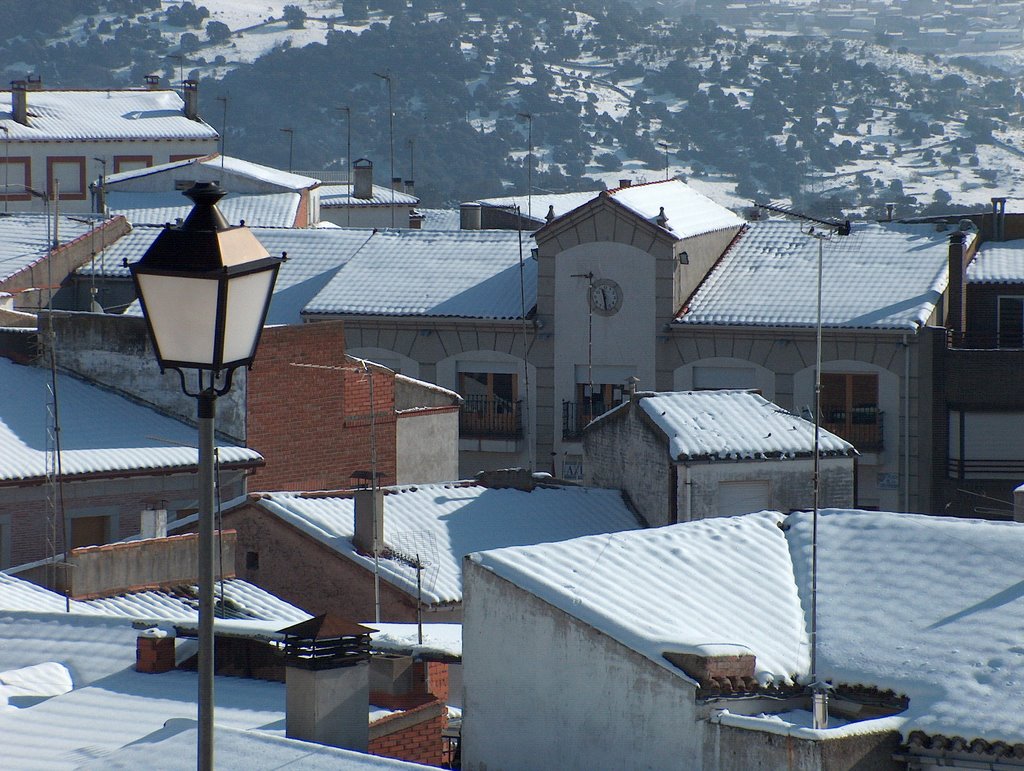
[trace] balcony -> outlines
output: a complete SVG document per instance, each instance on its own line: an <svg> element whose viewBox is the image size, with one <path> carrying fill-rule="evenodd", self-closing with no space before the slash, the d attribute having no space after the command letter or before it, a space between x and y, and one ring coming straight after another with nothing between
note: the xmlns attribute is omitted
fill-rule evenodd
<svg viewBox="0 0 1024 771"><path fill-rule="evenodd" d="M860 451L877 451L883 449L883 412L874 407L855 407L848 412L843 409L831 409L825 406L821 427L839 436L852 444Z"/></svg>
<svg viewBox="0 0 1024 771"><path fill-rule="evenodd" d="M566 402L563 405L563 425L562 438L566 441L581 441L584 428L595 418L603 414L608 409L603 401Z"/></svg>
<svg viewBox="0 0 1024 771"><path fill-rule="evenodd" d="M947 331L947 348L955 350L994 350L1019 351L1024 349L1024 336L1020 332L1006 331L1001 331L989 329L976 331Z"/></svg>
<svg viewBox="0 0 1024 771"><path fill-rule="evenodd" d="M466 396L460 410L460 436L464 438L514 440L520 440L523 435L522 427L521 400L513 402L496 397L486 395Z"/></svg>

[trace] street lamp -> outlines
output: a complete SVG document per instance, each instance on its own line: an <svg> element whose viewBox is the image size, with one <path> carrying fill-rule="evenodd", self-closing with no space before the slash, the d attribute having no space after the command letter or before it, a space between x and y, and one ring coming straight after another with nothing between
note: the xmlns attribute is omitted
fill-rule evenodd
<svg viewBox="0 0 1024 771"><path fill-rule="evenodd" d="M195 205L182 224L164 228L145 254L130 269L161 371L177 370L184 393L197 399L199 435L199 622L198 769L213 770L214 577L213 564L214 524L214 423L216 398L228 392L235 368L252 365L282 258L272 258L246 226L230 227L215 205L225 194L216 182L199 182L184 193ZM196 390L190 392L184 371L196 369Z"/></svg>

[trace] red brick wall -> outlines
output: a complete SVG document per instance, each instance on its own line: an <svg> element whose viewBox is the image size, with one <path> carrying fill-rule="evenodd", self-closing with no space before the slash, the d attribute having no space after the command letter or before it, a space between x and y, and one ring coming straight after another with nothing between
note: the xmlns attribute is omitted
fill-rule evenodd
<svg viewBox="0 0 1024 771"><path fill-rule="evenodd" d="M368 376L344 355L344 338L342 322L319 323L267 328L263 333L256 360L247 380L247 444L263 454L267 464L249 479L250 491L342 489L352 485L352 472L370 469L370 401ZM371 367L374 393L377 467L384 484L395 482L396 421L394 409L394 375L388 370Z"/></svg>
<svg viewBox="0 0 1024 771"><path fill-rule="evenodd" d="M314 615L332 613L357 622L372 622L375 616L373 574L257 506L247 504L224 514L224 527L237 530L236 557L236 574ZM381 620L388 622L411 622L416 620L415 600L381 579ZM249 551L258 556L258 568L246 566Z"/></svg>
<svg viewBox="0 0 1024 771"><path fill-rule="evenodd" d="M442 738L441 733L447 723L446 712L442 709L441 713L395 731L369 739L368 751L372 754L431 765L440 766L444 760ZM386 727L387 721L407 723L407 717L414 715L418 710L434 712L435 701L415 709L386 718L372 725L378 731Z"/></svg>

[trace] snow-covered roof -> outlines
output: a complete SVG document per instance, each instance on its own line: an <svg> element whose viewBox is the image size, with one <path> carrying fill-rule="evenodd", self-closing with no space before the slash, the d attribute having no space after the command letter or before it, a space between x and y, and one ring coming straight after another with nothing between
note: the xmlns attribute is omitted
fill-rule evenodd
<svg viewBox="0 0 1024 771"><path fill-rule="evenodd" d="M1020 655L1020 620L1024 615L1024 594L1020 589L1020 555L1024 547L1024 524L931 516L825 509L818 518L818 675L836 684L864 685L909 696L909 709L892 719L905 738L913 731L1012 744L1024 742L1024 712L1020 708L1020 682L1024 681L1024 659ZM806 682L810 674L809 636L811 515L764 512L532 546L504 549L472 555L474 561L683 677L662 655L666 652L714 653L718 645L746 648L756 656L756 676L761 684ZM578 571L581 563L590 566L585 576Z"/></svg>
<svg viewBox="0 0 1024 771"><path fill-rule="evenodd" d="M49 249L48 238L53 238L53 218L43 214L25 213L0 214L0 282L5 280L47 257ZM86 220L82 217L70 217L61 215L58 220L58 232L62 245L88 234L93 228L101 225L105 221L102 217ZM40 287L47 283L47 276L39 276ZM64 275L52 277L54 281L62 280Z"/></svg>
<svg viewBox="0 0 1024 771"><path fill-rule="evenodd" d="M886 223L854 223L849 236L835 236L822 243L822 325L827 327L916 330L928 321L948 283L948 233L937 232L933 225ZM817 268L819 242L798 222L772 220L750 223L700 285L676 322L686 324L814 327L817 316ZM967 245L977 236L967 233Z"/></svg>
<svg viewBox="0 0 1024 771"><path fill-rule="evenodd" d="M348 206L415 206L419 201L418 197L388 187L372 184L371 198L360 198L351 194L351 184L325 184L320 187L320 203L321 209Z"/></svg>
<svg viewBox="0 0 1024 771"><path fill-rule="evenodd" d="M728 209L716 203L678 179L660 181L627 186L608 191L609 197L641 217L653 223L660 217L662 207L667 220L663 228L679 240L731 228L740 228L744 223L743 219Z"/></svg>
<svg viewBox="0 0 1024 771"><path fill-rule="evenodd" d="M300 311L328 282L345 262L375 237L373 230L338 228L325 229L265 228L253 227L252 232L271 254L278 255L285 251L289 258L281 265L267 319L267 325L293 324L301 322ZM78 272L82 275L113 276L128 280L130 274L123 261L131 264L141 258L160 232L158 227L138 227L111 246L97 259L94 267L84 267ZM125 313L133 315L142 315L137 301Z"/></svg>
<svg viewBox="0 0 1024 771"><path fill-rule="evenodd" d="M318 179L301 175L229 156L221 156L218 152L207 155L108 175L104 180L104 185L110 193L120 183L173 171L178 172L183 169L190 169L197 178L220 180L222 174L226 177L242 177L274 185L296 192L319 185ZM221 184L230 191L230 182L225 183ZM180 178L181 174L175 173L174 178Z"/></svg>
<svg viewBox="0 0 1024 771"><path fill-rule="evenodd" d="M392 230L378 232L336 275L304 309L306 314L339 314L516 319L523 317L520 277L521 255L525 288L525 306L527 315L536 303L537 262L529 256L533 241L525 237L521 245L517 232L508 231L438 231Z"/></svg>
<svg viewBox="0 0 1024 771"><path fill-rule="evenodd" d="M812 423L788 412L755 392L736 390L711 390L655 393L640 395L639 406L664 433L669 441L669 454L675 460L703 458L722 459L756 459L813 455L814 427ZM855 450L849 442L821 428L819 435L819 453L851 455Z"/></svg>
<svg viewBox="0 0 1024 771"><path fill-rule="evenodd" d="M424 216L424 219L421 226L421 230L432 230L457 231L461 229L461 214L459 210L455 209L443 209L425 208L417 206L416 211Z"/></svg>
<svg viewBox="0 0 1024 771"><path fill-rule="evenodd" d="M197 450L188 446L197 441L195 428L68 374L60 373L57 380L59 405L62 469L65 477L98 473L144 473L188 470L197 464ZM47 464L47 403L50 372L41 368L18 365L0 357L0 374L4 395L0 402L0 483L45 479ZM223 444L217 449L224 464L255 464L263 459L255 450Z"/></svg>
<svg viewBox="0 0 1024 771"><path fill-rule="evenodd" d="M428 623L422 625L423 643L419 643L419 626L414 623L389 623L365 622L365 625L376 630L371 636L373 650L383 651L416 656L461 659L462 653L462 623Z"/></svg>
<svg viewBox="0 0 1024 771"><path fill-rule="evenodd" d="M543 221L551 207L556 218L592 200L599 195L600 191L586 191L556 194L540 194L489 198L472 201L486 207L514 210L518 206L524 217L530 216L535 220Z"/></svg>
<svg viewBox="0 0 1024 771"><path fill-rule="evenodd" d="M423 601L433 604L454 603L462 601L461 558L473 551L511 545L559 541L591 533L601 533L638 528L638 522L616 490L579 487L537 487L531 493L512 488L494 489L472 484L451 483L387 488L384 500L384 543L388 549L407 554L417 554L430 565L423 571ZM307 494L281 492L255 495L256 504L372 572L374 560L356 552L352 542L354 534L354 501L351 495ZM416 571L395 559L380 559L380 577L414 596L416 592Z"/></svg>
<svg viewBox="0 0 1024 771"><path fill-rule="evenodd" d="M1024 238L1001 242L985 242L980 245L974 258L967 268L967 283L983 284L988 283L1024 283Z"/></svg>
<svg viewBox="0 0 1024 771"><path fill-rule="evenodd" d="M27 92L28 127L12 119L12 92L0 91L0 124L7 127L11 141L56 141L187 139L214 140L218 138L217 132L205 122L188 119L184 114L184 102L176 92L168 90L40 90Z"/></svg>
<svg viewBox="0 0 1024 771"><path fill-rule="evenodd" d="M230 224L238 224L243 221L250 226L294 228L301 199L300 193L292 192L259 194L239 194L229 193L218 202L218 208ZM111 191L106 196L108 213L124 215L133 225L162 225L186 218L194 205L178 191L161 192Z"/></svg>

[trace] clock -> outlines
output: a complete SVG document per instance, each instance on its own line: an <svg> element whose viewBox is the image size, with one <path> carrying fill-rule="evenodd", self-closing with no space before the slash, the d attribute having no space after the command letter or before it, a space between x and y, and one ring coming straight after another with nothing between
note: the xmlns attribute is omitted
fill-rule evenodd
<svg viewBox="0 0 1024 771"><path fill-rule="evenodd" d="M612 316L620 310L623 298L623 291L620 285L614 281L607 279L599 279L592 282L589 289L589 301L592 310L600 315Z"/></svg>

